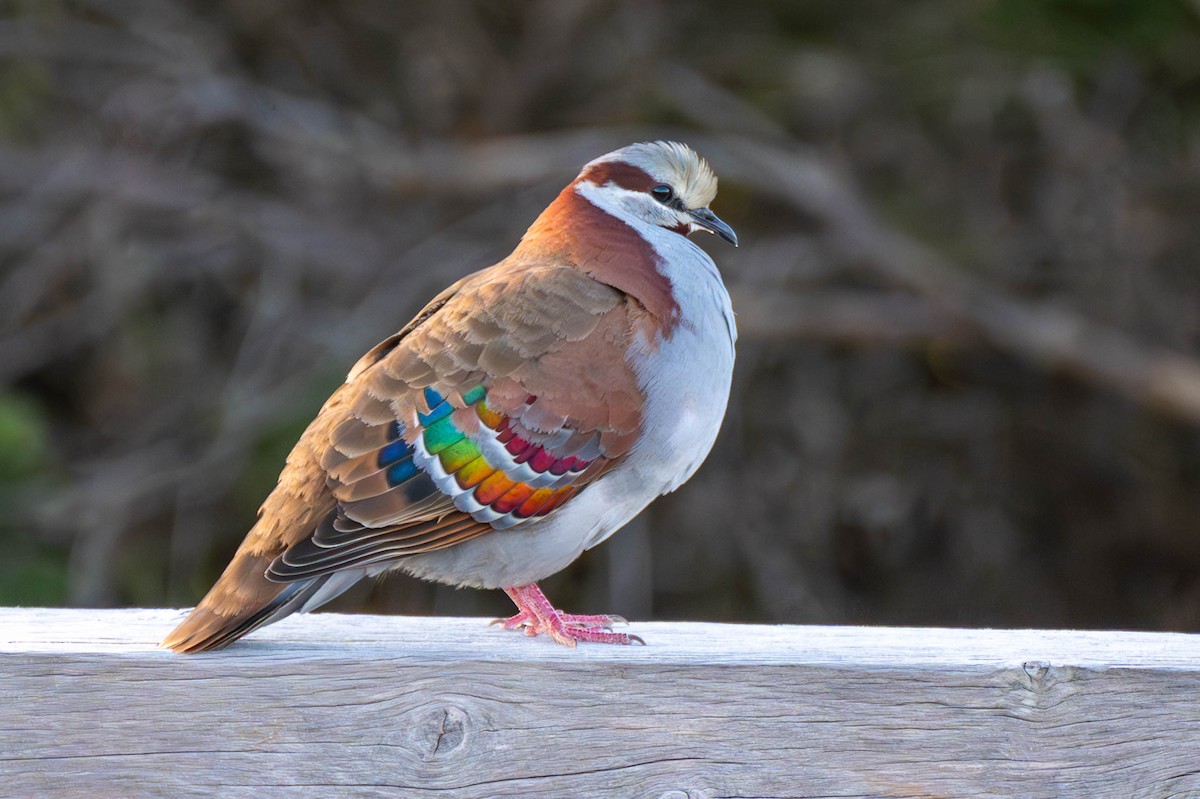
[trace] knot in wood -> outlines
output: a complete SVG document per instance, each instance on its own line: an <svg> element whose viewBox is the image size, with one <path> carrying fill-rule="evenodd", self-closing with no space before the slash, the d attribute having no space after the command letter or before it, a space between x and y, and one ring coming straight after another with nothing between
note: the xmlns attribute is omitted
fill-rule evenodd
<svg viewBox="0 0 1200 799"><path fill-rule="evenodd" d="M1030 682L1030 687L1034 689L1040 689L1044 687L1051 668L1050 662L1042 661L1028 661L1023 664L1023 670L1029 678Z"/></svg>
<svg viewBox="0 0 1200 799"><path fill-rule="evenodd" d="M466 736L469 717L465 710L455 705L447 705L431 710L425 718L423 726L429 742L429 752L431 757L444 757L460 747Z"/></svg>

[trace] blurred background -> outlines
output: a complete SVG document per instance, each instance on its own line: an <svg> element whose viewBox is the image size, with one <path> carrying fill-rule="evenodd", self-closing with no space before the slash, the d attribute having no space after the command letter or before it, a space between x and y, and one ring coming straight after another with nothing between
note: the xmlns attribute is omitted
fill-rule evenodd
<svg viewBox="0 0 1200 799"><path fill-rule="evenodd" d="M740 233L740 250L704 237L733 294L741 333L731 408L714 453L693 481L543 587L567 609L661 619L1200 630L1200 3L1195 0L808 0L804 2L511 2L32 0L0 4L0 604L190 606L209 588L243 536L299 433L360 354L399 327L445 284L508 254L528 224L587 160L636 139L679 138L706 155L722 180L714 209ZM333 609L498 616L511 610L500 592L457 591L395 576L351 591Z"/></svg>

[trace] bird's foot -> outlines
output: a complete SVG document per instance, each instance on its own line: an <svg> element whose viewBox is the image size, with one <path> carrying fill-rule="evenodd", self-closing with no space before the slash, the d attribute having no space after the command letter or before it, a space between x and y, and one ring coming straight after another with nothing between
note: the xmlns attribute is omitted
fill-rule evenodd
<svg viewBox="0 0 1200 799"><path fill-rule="evenodd" d="M612 626L617 623L629 623L620 616L603 614L593 615L567 614L555 608L535 584L525 586L506 588L506 592L518 606L519 613L506 619L498 619L492 624L500 624L507 629L523 629L526 635L535 636L544 633L559 643L573 648L578 641L629 645L635 643L644 644L643 639L636 635L612 632Z"/></svg>

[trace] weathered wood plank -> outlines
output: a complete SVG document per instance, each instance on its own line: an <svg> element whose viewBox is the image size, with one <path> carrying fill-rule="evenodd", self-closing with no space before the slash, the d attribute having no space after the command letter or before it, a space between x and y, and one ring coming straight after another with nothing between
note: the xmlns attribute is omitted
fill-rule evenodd
<svg viewBox="0 0 1200 799"><path fill-rule="evenodd" d="M154 644L180 615L173 611L89 611L0 609L0 795L19 797L415 797L909 797L1130 797L1200 797L1200 637L1173 634L848 628L646 623L634 627L651 645L628 648L582 646L574 651L486 626L482 620L318 615L285 620L224 652L190 657L161 652Z"/></svg>

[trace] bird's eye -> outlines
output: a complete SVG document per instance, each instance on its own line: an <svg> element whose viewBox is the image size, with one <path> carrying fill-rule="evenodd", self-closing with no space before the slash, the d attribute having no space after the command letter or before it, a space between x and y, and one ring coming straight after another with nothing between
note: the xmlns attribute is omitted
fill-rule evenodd
<svg viewBox="0 0 1200 799"><path fill-rule="evenodd" d="M652 187L651 192L655 199L664 204L668 203L674 198L674 193L671 187L664 184L660 184Z"/></svg>

